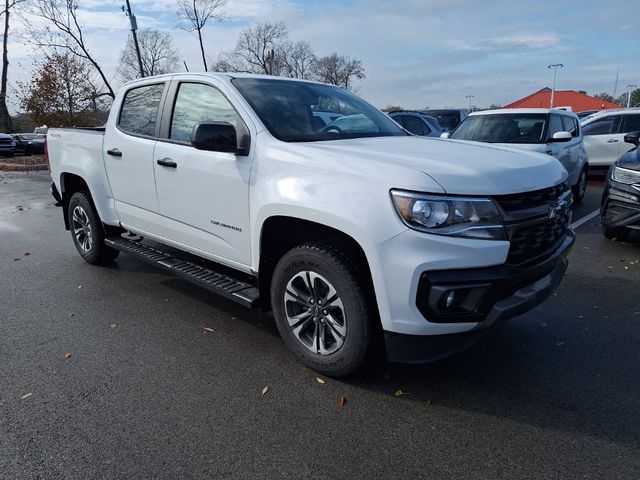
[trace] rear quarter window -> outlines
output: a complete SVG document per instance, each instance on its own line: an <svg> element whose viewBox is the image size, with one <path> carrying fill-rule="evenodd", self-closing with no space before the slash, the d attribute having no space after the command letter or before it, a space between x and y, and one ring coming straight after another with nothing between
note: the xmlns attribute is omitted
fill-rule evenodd
<svg viewBox="0 0 640 480"><path fill-rule="evenodd" d="M160 103L164 89L164 84L154 84L140 87L134 88L126 92L122 105L118 123L118 127L125 132L136 135L149 136L155 136L156 132L156 125Z"/></svg>

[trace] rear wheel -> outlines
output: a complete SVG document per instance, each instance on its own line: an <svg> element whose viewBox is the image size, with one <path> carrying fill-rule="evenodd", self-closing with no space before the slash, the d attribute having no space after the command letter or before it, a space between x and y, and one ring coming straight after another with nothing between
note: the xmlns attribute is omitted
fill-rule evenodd
<svg viewBox="0 0 640 480"><path fill-rule="evenodd" d="M275 268L272 281L271 297L274 314L278 329L285 343L304 364L325 375L337 377L348 375L360 366L372 349L373 321L377 317L373 301L367 293L366 284L358 267L344 252L328 244L308 243L295 248L284 255Z"/></svg>
<svg viewBox="0 0 640 480"><path fill-rule="evenodd" d="M82 258L89 263L94 264L105 264L114 260L118 255L120 251L110 248L104 244L105 233L104 228L90 197L87 192L76 192L70 199L68 207L68 216L70 224L71 234L75 245Z"/></svg>
<svg viewBox="0 0 640 480"><path fill-rule="evenodd" d="M623 227L619 227L617 228L605 226L603 224L602 229L603 235L608 239L612 240L615 239L622 241L626 241L631 233L630 229Z"/></svg>
<svg viewBox="0 0 640 480"><path fill-rule="evenodd" d="M582 170L579 177L578 182L572 186L573 200L575 204L581 203L583 199L586 192L587 183L588 175L588 168L586 165Z"/></svg>

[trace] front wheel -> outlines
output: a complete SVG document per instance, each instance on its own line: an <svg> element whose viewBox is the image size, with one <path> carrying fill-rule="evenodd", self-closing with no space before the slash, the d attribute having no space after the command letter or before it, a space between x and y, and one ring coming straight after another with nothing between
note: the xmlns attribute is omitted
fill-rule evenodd
<svg viewBox="0 0 640 480"><path fill-rule="evenodd" d="M309 243L297 247L286 253L278 263L273 274L271 297L275 319L280 334L290 350L307 366L327 376L340 377L350 374L362 364L372 348L373 320L377 316L373 301L367 293L366 282L357 265L342 251L330 245L321 243Z"/></svg>
<svg viewBox="0 0 640 480"><path fill-rule="evenodd" d="M104 264L112 261L118 256L119 251L109 247L104 244L105 235L103 225L100 219L89 195L85 192L76 192L70 199L68 207L68 216L70 224L72 237L77 250L84 260L91 264Z"/></svg>
<svg viewBox="0 0 640 480"><path fill-rule="evenodd" d="M573 198L574 203L577 204L581 203L583 199L586 192L588 176L588 168L586 165L582 170L580 174L579 178L576 184L572 186L572 190Z"/></svg>

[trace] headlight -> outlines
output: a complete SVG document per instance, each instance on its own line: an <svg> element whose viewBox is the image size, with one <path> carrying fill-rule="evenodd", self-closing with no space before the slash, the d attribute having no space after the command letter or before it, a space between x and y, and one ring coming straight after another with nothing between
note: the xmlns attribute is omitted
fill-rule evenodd
<svg viewBox="0 0 640 480"><path fill-rule="evenodd" d="M640 171L626 169L618 166L614 164L612 168L611 175L611 179L617 182L630 185L640 183Z"/></svg>
<svg viewBox="0 0 640 480"><path fill-rule="evenodd" d="M502 219L498 208L492 200L487 198L475 198L451 197L425 194L396 190L391 190L391 196L396 210L403 222L412 229L434 234L481 239L506 240L506 234L502 224Z"/></svg>

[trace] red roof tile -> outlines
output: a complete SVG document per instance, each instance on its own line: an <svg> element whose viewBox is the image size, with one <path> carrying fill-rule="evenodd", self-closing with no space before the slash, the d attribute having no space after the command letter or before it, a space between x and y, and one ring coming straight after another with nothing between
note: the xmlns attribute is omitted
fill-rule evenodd
<svg viewBox="0 0 640 480"><path fill-rule="evenodd" d="M611 109L622 108L617 104L599 99L582 93L571 90L556 90L554 97L554 107L571 107L574 112L579 112L589 110ZM551 88L544 88L528 96L507 105L501 108L549 108L551 93Z"/></svg>

